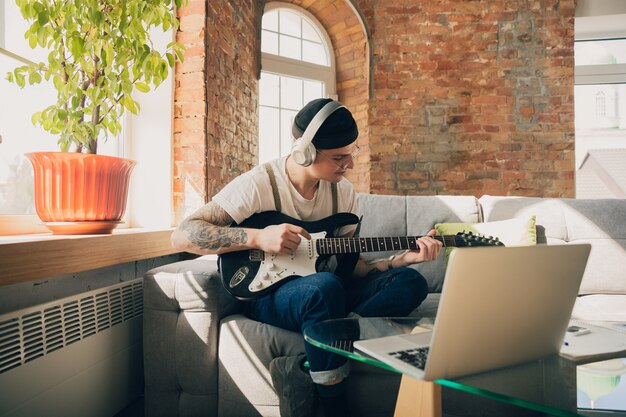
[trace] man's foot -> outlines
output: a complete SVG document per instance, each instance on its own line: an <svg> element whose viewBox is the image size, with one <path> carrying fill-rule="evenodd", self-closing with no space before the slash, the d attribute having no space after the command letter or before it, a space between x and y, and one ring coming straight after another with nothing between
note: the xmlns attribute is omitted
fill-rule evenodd
<svg viewBox="0 0 626 417"><path fill-rule="evenodd" d="M306 357L303 353L297 356L277 357L271 361L269 367L271 378L279 399L279 407L281 417L308 417L313 416L316 396L313 383L309 374L301 367Z"/></svg>
<svg viewBox="0 0 626 417"><path fill-rule="evenodd" d="M347 400L346 391L346 379L337 384L333 385L316 385L322 407L323 408L325 417L350 417L350 413Z"/></svg>

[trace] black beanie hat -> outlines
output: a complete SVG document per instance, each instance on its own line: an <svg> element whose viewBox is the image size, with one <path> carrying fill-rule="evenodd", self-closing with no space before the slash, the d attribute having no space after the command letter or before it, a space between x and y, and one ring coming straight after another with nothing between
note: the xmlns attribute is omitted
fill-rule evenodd
<svg viewBox="0 0 626 417"><path fill-rule="evenodd" d="M312 142L317 149L334 149L346 146L354 142L358 136L358 129L355 121L350 111L344 107L336 110L324 121L314 136ZM334 100L327 98L314 99L308 103L296 114L292 128L292 134L296 139L301 137L309 124L314 117L325 105Z"/></svg>

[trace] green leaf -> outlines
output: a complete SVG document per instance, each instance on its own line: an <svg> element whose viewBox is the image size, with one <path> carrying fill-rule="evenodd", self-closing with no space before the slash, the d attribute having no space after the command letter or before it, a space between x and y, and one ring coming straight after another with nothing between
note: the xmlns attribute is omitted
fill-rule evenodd
<svg viewBox="0 0 626 417"><path fill-rule="evenodd" d="M28 81L30 85L36 84L41 82L42 80L42 79L41 75L37 72L33 72L29 75L29 79Z"/></svg>
<svg viewBox="0 0 626 417"><path fill-rule="evenodd" d="M22 88L25 86L25 78L23 74L15 72L15 81L18 86Z"/></svg>
<svg viewBox="0 0 626 417"><path fill-rule="evenodd" d="M61 91L64 89L65 85L63 81L60 76L56 75L53 78L53 84L57 91Z"/></svg>
<svg viewBox="0 0 626 417"><path fill-rule="evenodd" d="M84 40L81 38L76 36L71 38L70 43L70 50L71 54L75 57L79 57L82 53L84 49Z"/></svg>
<svg viewBox="0 0 626 417"><path fill-rule="evenodd" d="M33 114L31 118L31 121L33 125L37 125L37 124L41 123L42 117L42 112L37 112Z"/></svg>
<svg viewBox="0 0 626 417"><path fill-rule="evenodd" d="M43 11L39 11L37 15L37 20L40 25L43 26L50 21L49 16L49 15L47 11L45 10L41 10Z"/></svg>
<svg viewBox="0 0 626 417"><path fill-rule="evenodd" d="M90 9L89 15L90 19L96 26L100 26L104 21L105 19L104 14L100 11L96 9Z"/></svg>
<svg viewBox="0 0 626 417"><path fill-rule="evenodd" d="M183 51L177 49L176 48L175 53L178 59L181 63L184 63L184 58Z"/></svg>
<svg viewBox="0 0 626 417"><path fill-rule="evenodd" d="M136 81L135 86L140 92L146 93L150 91L150 88L146 83L142 82L137 82Z"/></svg>
<svg viewBox="0 0 626 417"><path fill-rule="evenodd" d="M125 108L134 114L137 114L139 109L138 104L137 102L132 99L130 95L126 94L123 98L122 102L123 102Z"/></svg>
<svg viewBox="0 0 626 417"><path fill-rule="evenodd" d="M173 54L168 52L167 51L166 56L167 60L170 67L173 68L175 64L175 60L176 60Z"/></svg>

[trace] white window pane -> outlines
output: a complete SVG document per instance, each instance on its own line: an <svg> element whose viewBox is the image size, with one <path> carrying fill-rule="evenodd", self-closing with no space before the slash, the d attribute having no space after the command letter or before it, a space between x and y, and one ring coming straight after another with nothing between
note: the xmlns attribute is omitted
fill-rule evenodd
<svg viewBox="0 0 626 417"><path fill-rule="evenodd" d="M302 42L302 57L303 61L305 61L321 65L329 65L325 50L321 44L311 42L306 40Z"/></svg>
<svg viewBox="0 0 626 417"><path fill-rule="evenodd" d="M581 41L575 42L575 65L609 65L613 64L626 63L626 39L614 39L616 40L594 41Z"/></svg>
<svg viewBox="0 0 626 417"><path fill-rule="evenodd" d="M301 22L302 20L299 15L289 11L281 10L279 16L280 14L280 23L279 30L281 34L285 34L300 38L301 36Z"/></svg>
<svg viewBox="0 0 626 417"><path fill-rule="evenodd" d="M44 84L20 89L17 85L9 83L3 75L21 63L0 53L0 103L2 110L0 116L0 214L34 214L33 181L33 174L31 164L23 155L28 152L39 151L57 151L56 138L38 127L33 126L31 119L32 114L43 109L46 105L55 101L56 94L53 88Z"/></svg>
<svg viewBox="0 0 626 417"><path fill-rule="evenodd" d="M281 107L286 109L299 110L303 105L303 98L302 94L303 88L303 81L300 79L290 77L286 77L282 76L281 79Z"/></svg>
<svg viewBox="0 0 626 417"><path fill-rule="evenodd" d="M278 32L278 10L273 10L263 14L262 21L262 29L270 30L276 32Z"/></svg>
<svg viewBox="0 0 626 417"><path fill-rule="evenodd" d="M279 51L279 55L285 57L294 59L301 60L301 40L299 39L284 35L280 35Z"/></svg>
<svg viewBox="0 0 626 417"><path fill-rule="evenodd" d="M576 198L613 198L620 195L615 190L626 190L626 176L623 168L626 164L626 100L626 84L599 84L595 85L575 85L575 108L576 138L575 148L576 168Z"/></svg>
<svg viewBox="0 0 626 417"><path fill-rule="evenodd" d="M262 33L261 44L261 48L262 52L278 55L279 50L278 49L278 34L270 32L263 30Z"/></svg>
<svg viewBox="0 0 626 417"><path fill-rule="evenodd" d="M280 77L277 75L265 72L261 72L261 77L259 87L259 102L261 106L269 106L278 107L280 104L279 97Z"/></svg>
<svg viewBox="0 0 626 417"><path fill-rule="evenodd" d="M298 111L286 110L281 110L281 119L280 123L281 135L281 156L284 156L290 153L293 142L292 127L293 121Z"/></svg>
<svg viewBox="0 0 626 417"><path fill-rule="evenodd" d="M622 84L600 84L596 85L579 85L575 86L575 112L576 132L589 131L600 131L599 136L606 136L606 132L625 131L626 127L626 85ZM623 138L626 145L626 135Z"/></svg>
<svg viewBox="0 0 626 417"><path fill-rule="evenodd" d="M302 38L306 40L312 41L318 43L322 43L322 41L316 29L309 22L304 19L302 21Z"/></svg>
<svg viewBox="0 0 626 417"><path fill-rule="evenodd" d="M303 83L303 105L309 102L314 99L319 98L325 97L324 87L324 83L319 81L315 81L305 80Z"/></svg>
<svg viewBox="0 0 626 417"><path fill-rule="evenodd" d="M123 135L115 136L109 134L109 138L102 137L98 139L97 153L101 155L118 156L124 156L123 141ZM128 114L125 114L122 118L121 125L122 123L122 132L126 131L125 130L125 119Z"/></svg>
<svg viewBox="0 0 626 417"><path fill-rule="evenodd" d="M279 110L274 108L259 106L259 163L263 163L276 158L280 156L280 129Z"/></svg>

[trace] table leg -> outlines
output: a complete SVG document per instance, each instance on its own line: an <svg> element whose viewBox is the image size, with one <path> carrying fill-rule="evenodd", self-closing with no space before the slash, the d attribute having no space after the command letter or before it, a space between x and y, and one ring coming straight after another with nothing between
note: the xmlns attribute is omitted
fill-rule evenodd
<svg viewBox="0 0 626 417"><path fill-rule="evenodd" d="M395 410L394 417L441 417L442 413L441 390L441 385L431 382L417 380L408 376L403 375L400 386Z"/></svg>

